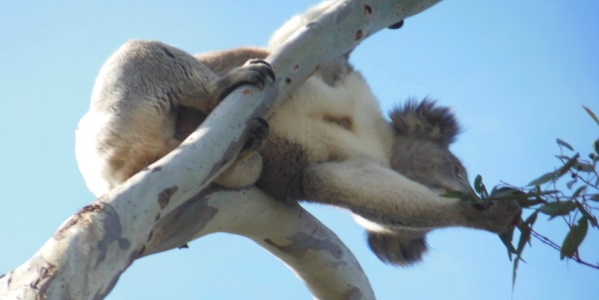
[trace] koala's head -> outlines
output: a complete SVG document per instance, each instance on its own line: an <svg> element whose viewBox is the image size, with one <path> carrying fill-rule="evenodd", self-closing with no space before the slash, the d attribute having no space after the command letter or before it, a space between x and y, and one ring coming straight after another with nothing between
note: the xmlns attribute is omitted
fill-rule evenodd
<svg viewBox="0 0 599 300"><path fill-rule="evenodd" d="M459 191L465 194L472 194L466 170L460 161L449 149L449 145L454 142L461 129L453 113L446 107L438 106L432 101L426 99L420 102L408 101L404 106L398 106L389 113L396 135L392 151L391 167L408 178L440 192Z"/></svg>

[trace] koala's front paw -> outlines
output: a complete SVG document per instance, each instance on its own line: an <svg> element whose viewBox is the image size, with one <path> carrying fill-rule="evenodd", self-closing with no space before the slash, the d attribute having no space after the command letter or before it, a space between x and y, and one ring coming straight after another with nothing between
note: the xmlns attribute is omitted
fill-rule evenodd
<svg viewBox="0 0 599 300"><path fill-rule="evenodd" d="M261 89L263 88L268 77L273 81L275 80L275 75L270 64L264 60L256 59L251 59L245 64L232 70L217 81L217 92L219 101L225 98L227 95L240 86L247 84L254 85Z"/></svg>
<svg viewBox="0 0 599 300"><path fill-rule="evenodd" d="M268 123L265 119L261 118L255 118L250 120L250 136L247 141L244 145L238 157L242 159L260 150L264 146L265 142L268 137L270 133L270 127Z"/></svg>
<svg viewBox="0 0 599 300"><path fill-rule="evenodd" d="M521 215L521 208L516 201L494 201L491 206L486 209L479 212L480 216L476 223L479 223L480 228L496 233L501 233L507 231L511 227L515 226Z"/></svg>

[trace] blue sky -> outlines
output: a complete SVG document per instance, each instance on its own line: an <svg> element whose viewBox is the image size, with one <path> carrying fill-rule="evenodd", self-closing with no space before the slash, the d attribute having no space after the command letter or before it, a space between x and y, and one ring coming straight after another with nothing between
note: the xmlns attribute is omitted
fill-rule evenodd
<svg viewBox="0 0 599 300"><path fill-rule="evenodd" d="M582 109L581 104L599 111L599 3L593 0L567 1L514 0L497 1L446 0L427 11L407 20L402 30L381 32L365 41L353 54L352 62L366 76L385 111L409 97L429 96L454 109L465 130L452 149L465 164L472 178L481 173L490 187L502 180L520 186L557 166L555 138L566 140L586 156L591 150L591 142L598 137L599 130ZM0 1L0 125L2 168L0 175L1 202L0 217L0 273L7 272L29 259L68 216L94 200L79 174L74 157L74 133L78 120L87 110L93 82L103 62L123 43L131 39L156 39L193 53L246 45L264 45L273 31L294 14L302 11L318 1L46 1ZM367 248L363 232L344 210L312 204L306 207L345 240L363 266L379 299L535 299L595 299L599 293L599 271L561 260L558 253L537 241L524 253L528 264L522 264L514 293L511 289L511 264L497 236L485 232L456 228L437 230L428 236L432 250L422 264L409 268L393 268L378 261ZM172 251L139 260L125 273L108 299L311 299L307 289L280 261L249 241L233 235L217 234L194 241L190 249ZM599 235L593 231L581 252L591 261L598 261ZM542 222L537 229L561 242L566 230L555 222Z"/></svg>

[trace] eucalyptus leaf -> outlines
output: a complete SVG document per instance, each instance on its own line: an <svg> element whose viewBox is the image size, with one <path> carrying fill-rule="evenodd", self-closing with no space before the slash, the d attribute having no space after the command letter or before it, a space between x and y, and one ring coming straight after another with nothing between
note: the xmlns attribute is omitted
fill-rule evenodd
<svg viewBox="0 0 599 300"><path fill-rule="evenodd" d="M588 222L587 218L583 216L583 217L579 219L578 224L573 226L562 244L560 254L560 258L563 259L566 257L573 257L577 252L578 248L586 236L588 229Z"/></svg>
<svg viewBox="0 0 599 300"><path fill-rule="evenodd" d="M481 175L477 175L474 182L474 186L475 190L480 196L482 200L489 198L489 195L487 191L486 187L482 181L482 177ZM482 204L486 205L489 204L483 201L484 203Z"/></svg>
<svg viewBox="0 0 599 300"><path fill-rule="evenodd" d="M583 107L587 112L593 119L599 126L599 118L594 114L592 110L587 107L583 106ZM598 152L599 154L599 151Z"/></svg>
<svg viewBox="0 0 599 300"><path fill-rule="evenodd" d="M581 203L577 202L577 206L582 215L587 218L587 219L591 224L594 227L599 227L599 224L596 217L589 212Z"/></svg>
<svg viewBox="0 0 599 300"><path fill-rule="evenodd" d="M568 201L564 202L553 202L547 203L540 207L539 211L552 217L564 215L568 214L575 209L576 209L576 203L573 201Z"/></svg>
<svg viewBox="0 0 599 300"><path fill-rule="evenodd" d="M530 240L531 234L531 229L529 228L526 230L521 230L521 233L516 250L516 254L520 257L526 245Z"/></svg>
<svg viewBox="0 0 599 300"><path fill-rule="evenodd" d="M572 189L572 187L577 181L576 179L572 179L574 180L570 181L566 184L568 189Z"/></svg>
<svg viewBox="0 0 599 300"><path fill-rule="evenodd" d="M555 172L550 172L543 174L543 175L529 183L528 186L538 186L548 182L552 180L555 176Z"/></svg>
<svg viewBox="0 0 599 300"><path fill-rule="evenodd" d="M513 197L515 197L523 195L527 195L527 194L518 189L506 186L502 186L504 187L495 188L492 190L490 196L494 198Z"/></svg>
<svg viewBox="0 0 599 300"><path fill-rule="evenodd" d="M587 186L585 185L580 187L576 190L575 191L572 196L573 199L576 199L585 189L586 191Z"/></svg>
<svg viewBox="0 0 599 300"><path fill-rule="evenodd" d="M482 177L481 175L477 175L475 178L474 183L474 187L476 192L480 194L481 193L482 193L484 185L483 185L482 181Z"/></svg>
<svg viewBox="0 0 599 300"><path fill-rule="evenodd" d="M505 246L508 253L508 257L511 262L512 260L512 254L518 253L517 252L512 243L513 237L513 235L515 228L511 228L511 229L498 235L500 239Z"/></svg>
<svg viewBox="0 0 599 300"><path fill-rule="evenodd" d="M558 145L565 147L572 151L574 151L573 147L571 145L564 141L558 138L556 140Z"/></svg>
<svg viewBox="0 0 599 300"><path fill-rule="evenodd" d="M562 167L555 172L553 173L555 174L553 180L556 180L565 174L574 166L578 163L578 158L580 157L579 153L576 153L573 157L568 160Z"/></svg>
<svg viewBox="0 0 599 300"><path fill-rule="evenodd" d="M536 221L538 216L538 212L533 212L525 221L524 219L524 224L526 224L532 227Z"/></svg>
<svg viewBox="0 0 599 300"><path fill-rule="evenodd" d="M577 170L583 172L594 172L595 170L595 169L592 165L587 162L576 162L573 167Z"/></svg>
<svg viewBox="0 0 599 300"><path fill-rule="evenodd" d="M523 208L528 208L541 204L546 202L544 201L534 200L524 199L517 199L517 203Z"/></svg>

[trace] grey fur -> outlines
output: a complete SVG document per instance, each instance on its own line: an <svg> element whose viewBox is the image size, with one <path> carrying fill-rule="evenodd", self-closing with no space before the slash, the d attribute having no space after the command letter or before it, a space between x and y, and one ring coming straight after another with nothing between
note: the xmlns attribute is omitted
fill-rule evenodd
<svg viewBox="0 0 599 300"><path fill-rule="evenodd" d="M394 128L400 135L404 135L416 138L421 138L439 142L440 144L448 145L454 142L457 135L460 133L461 129L454 115L448 107L443 107L435 106L435 102L425 98L421 103L414 100L409 100L402 106L396 106L389 114L391 120Z"/></svg>

